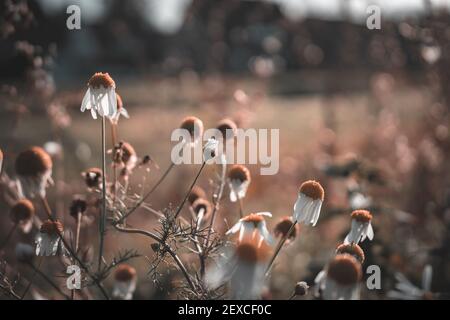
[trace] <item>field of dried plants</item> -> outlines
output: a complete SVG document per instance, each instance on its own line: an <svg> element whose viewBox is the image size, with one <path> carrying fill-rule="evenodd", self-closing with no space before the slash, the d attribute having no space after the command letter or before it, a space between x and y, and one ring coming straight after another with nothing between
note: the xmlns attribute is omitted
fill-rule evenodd
<svg viewBox="0 0 450 320"><path fill-rule="evenodd" d="M73 78L59 86L43 66L42 58L36 48L24 42L15 45L29 63L24 83L2 83L0 105L0 299L125 299L372 299L448 299L450 288L450 147L448 89L448 41L437 39L443 55L420 70L397 69L349 71L338 69L300 73L289 72L270 78L247 75L182 73L176 76L146 75L126 76L118 72L87 74L85 79ZM279 129L279 171L274 175L260 175L260 164L206 163L209 158L222 159L214 139L204 143L202 164L172 165L171 152L174 145L170 134L177 128L187 129L193 147L197 142L194 130L225 129L234 134L238 128Z"/></svg>

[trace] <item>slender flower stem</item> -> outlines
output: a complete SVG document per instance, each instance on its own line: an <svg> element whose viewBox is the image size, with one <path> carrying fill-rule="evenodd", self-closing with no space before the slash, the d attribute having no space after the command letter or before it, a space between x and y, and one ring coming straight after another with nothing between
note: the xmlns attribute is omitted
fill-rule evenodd
<svg viewBox="0 0 450 320"><path fill-rule="evenodd" d="M289 298L288 300L292 300L296 297L296 293L294 292Z"/></svg>
<svg viewBox="0 0 450 320"><path fill-rule="evenodd" d="M68 300L72 299L62 291L57 284L54 283L52 279L51 279L44 273L33 265L31 262L27 264L33 269L36 274L38 274L49 284L61 295L67 300Z"/></svg>
<svg viewBox="0 0 450 320"><path fill-rule="evenodd" d="M82 213L80 212L77 213L76 230L75 247L75 251L77 254L79 247L79 242L81 226L81 221Z"/></svg>
<svg viewBox="0 0 450 320"><path fill-rule="evenodd" d="M224 189L225 184L226 168L226 164L223 164L222 166L221 183L220 181L219 191L215 203L214 201L214 205L211 217L210 224L208 229L208 233L204 244L205 248L208 248L210 236L215 222L216 214L219 208L219 203L222 197Z"/></svg>
<svg viewBox="0 0 450 320"><path fill-rule="evenodd" d="M183 200L179 206L174 216L174 219L176 219L180 213L191 192L199 177L202 171L206 164L206 162L204 161L195 178L187 192Z"/></svg>
<svg viewBox="0 0 450 320"><path fill-rule="evenodd" d="M11 228L6 237L0 246L0 250L2 250L7 244L14 233L14 232L17 228L17 223L14 223L14 224Z"/></svg>
<svg viewBox="0 0 450 320"><path fill-rule="evenodd" d="M52 214L52 212L46 197L41 197L41 200L45 211L47 215L47 218L51 220L54 220L54 218Z"/></svg>
<svg viewBox="0 0 450 320"><path fill-rule="evenodd" d="M239 206L239 210L240 218L243 218L244 214L242 213L244 212L243 207L243 202L242 198L240 198L238 197Z"/></svg>
<svg viewBox="0 0 450 320"><path fill-rule="evenodd" d="M159 186L164 180L175 165L173 162L169 166L164 173L153 187L133 206L123 217L118 220L118 223L121 223L137 209L143 204L146 200Z"/></svg>
<svg viewBox="0 0 450 320"><path fill-rule="evenodd" d="M270 261L266 269L265 275L266 277L268 276L270 272L274 262L284 244L289 237L293 231L297 223L297 221L295 221L291 226L290 228L283 238L281 238L278 244Z"/></svg>
<svg viewBox="0 0 450 320"><path fill-rule="evenodd" d="M92 274L88 267L84 264L64 238L62 234L57 229L56 231L57 233L64 246L64 247L75 260L78 264L86 273L92 280L94 284L98 287L105 299L109 300L109 297L101 282L101 280L97 278L98 277L93 274ZM52 215L50 207L46 198L45 197L41 197L41 199L43 203L46 210L48 216L51 221L55 221L55 220Z"/></svg>
<svg viewBox="0 0 450 320"><path fill-rule="evenodd" d="M99 247L98 266L98 270L102 269L101 268L102 260L103 256L104 242L106 223L106 165L106 148L105 125L105 118L106 117L102 116L102 172L102 211L100 225L100 240Z"/></svg>
<svg viewBox="0 0 450 320"><path fill-rule="evenodd" d="M158 242L164 249L164 250L168 252L174 260L180 270L183 274L186 280L190 287L194 292L196 291L195 287L187 270L178 255L174 252L170 246L165 243L162 239L155 234L151 232L139 229L135 229L127 228L115 224L114 226L118 231L126 233L131 233L140 234L148 237Z"/></svg>

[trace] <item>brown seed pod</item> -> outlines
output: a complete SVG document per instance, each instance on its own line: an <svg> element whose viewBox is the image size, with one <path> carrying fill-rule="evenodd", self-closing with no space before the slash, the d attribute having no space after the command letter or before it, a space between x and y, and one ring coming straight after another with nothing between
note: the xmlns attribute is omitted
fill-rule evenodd
<svg viewBox="0 0 450 320"><path fill-rule="evenodd" d="M360 246L354 243L352 244L342 244L338 246L336 250L336 254L349 254L355 257L361 264L365 261L365 256L364 252Z"/></svg>
<svg viewBox="0 0 450 320"><path fill-rule="evenodd" d="M195 214L198 215L201 209L202 210L203 209L204 210L203 215L204 215L204 219L208 219L212 211L212 207L211 203L207 200L202 198L198 198L192 205L192 208Z"/></svg>
<svg viewBox="0 0 450 320"><path fill-rule="evenodd" d="M115 88L115 83L114 81L108 73L105 73L97 72L90 78L88 82L88 86L94 88L98 88L102 87L106 88L113 87Z"/></svg>
<svg viewBox="0 0 450 320"><path fill-rule="evenodd" d="M189 197L188 195L188 200L190 204L193 204L196 200L200 198L202 199L206 198L206 193L203 188L202 188L198 186L194 186L190 192Z"/></svg>
<svg viewBox="0 0 450 320"><path fill-rule="evenodd" d="M220 120L215 128L221 132L223 138L229 138L234 137L236 133L237 127L236 123L232 120L228 118L227 118Z"/></svg>
<svg viewBox="0 0 450 320"><path fill-rule="evenodd" d="M282 218L281 218L274 228L274 234L277 238L278 237L284 238L293 225L292 219L290 216L286 216ZM295 239L299 230L298 224L296 224L296 225L293 229L289 237L289 241L290 239L291 241Z"/></svg>
<svg viewBox="0 0 450 320"><path fill-rule="evenodd" d="M237 164L238 165L233 165L228 172L228 178L231 180L238 180L242 182L251 182L251 175L249 169L243 165Z"/></svg>
<svg viewBox="0 0 450 320"><path fill-rule="evenodd" d="M351 285L358 283L362 278L362 269L361 264L356 258L351 255L347 254L337 254L333 259L328 266L327 272L327 276L334 280L337 283L344 286Z"/></svg>
<svg viewBox="0 0 450 320"><path fill-rule="evenodd" d="M370 212L366 210L356 210L351 213L351 219L353 219L359 222L364 223L370 222L372 220L372 216Z"/></svg>
<svg viewBox="0 0 450 320"><path fill-rule="evenodd" d="M11 208L10 212L10 216L12 220L15 224L32 219L35 214L35 209L33 203L27 199L21 199Z"/></svg>
<svg viewBox="0 0 450 320"><path fill-rule="evenodd" d="M314 200L320 199L322 202L324 199L324 190L320 183L316 181L312 180L308 180L308 181L302 183L300 187L299 192L310 198Z"/></svg>
<svg viewBox="0 0 450 320"><path fill-rule="evenodd" d="M271 251L269 246L264 242L260 245L256 239L249 240L243 241L236 246L235 253L236 257L241 261L252 264L260 262L264 262L268 260L270 256Z"/></svg>
<svg viewBox="0 0 450 320"><path fill-rule="evenodd" d="M131 266L127 264L120 264L116 269L114 275L114 279L117 281L122 282L126 282L130 281L136 277L137 273L134 267Z"/></svg>
<svg viewBox="0 0 450 320"><path fill-rule="evenodd" d="M183 129L187 130L193 139L197 139L203 135L203 128L204 130L203 122L198 118L193 116L189 116L185 118L184 118L181 123L180 128ZM197 134L196 136L194 135Z"/></svg>
<svg viewBox="0 0 450 320"><path fill-rule="evenodd" d="M50 156L44 149L40 147L35 146L21 152L17 157L15 164L15 169L17 174L23 176L28 176L35 177L43 174L52 169L52 160Z"/></svg>

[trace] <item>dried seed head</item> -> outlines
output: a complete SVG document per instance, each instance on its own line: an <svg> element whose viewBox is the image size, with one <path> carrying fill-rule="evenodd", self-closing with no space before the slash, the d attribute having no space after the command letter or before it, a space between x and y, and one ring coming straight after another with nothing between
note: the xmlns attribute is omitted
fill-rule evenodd
<svg viewBox="0 0 450 320"><path fill-rule="evenodd" d="M300 187L299 192L310 198L314 200L320 199L322 202L324 199L324 190L320 183L316 181L312 180L308 180L308 181L302 183Z"/></svg>
<svg viewBox="0 0 450 320"><path fill-rule="evenodd" d="M102 87L106 88L113 87L115 88L115 83L108 73L103 73L100 72L96 73L90 78L88 82L88 86L94 88L98 88Z"/></svg>
<svg viewBox="0 0 450 320"><path fill-rule="evenodd" d="M211 203L207 200L202 198L198 198L192 205L192 208L194 212L198 215L201 209L202 210L203 208L204 212L204 214L203 212L205 218L209 217L212 211L212 207Z"/></svg>
<svg viewBox="0 0 450 320"><path fill-rule="evenodd" d="M85 181L86 185L90 188L98 187L100 184L102 176L102 170L98 168L91 168L82 173L82 174L85 179Z"/></svg>
<svg viewBox="0 0 450 320"><path fill-rule="evenodd" d="M327 272L327 276L334 280L337 283L344 286L356 284L361 280L362 276L362 270L361 263L355 258L351 255L347 254L337 254L333 259L328 266Z"/></svg>
<svg viewBox="0 0 450 320"><path fill-rule="evenodd" d="M246 222L252 222L256 225L261 222L264 221L264 217L255 213L250 213L252 214L247 215L241 219L241 221Z"/></svg>
<svg viewBox="0 0 450 320"><path fill-rule="evenodd" d="M50 156L44 149L40 147L35 146L21 152L17 157L15 164L15 168L18 175L25 176L37 176L45 173L52 168L52 160Z"/></svg>
<svg viewBox="0 0 450 320"><path fill-rule="evenodd" d="M130 281L135 278L137 273L136 272L135 268L127 264L121 264L116 268L115 272L114 277L116 281L122 282L126 282Z"/></svg>
<svg viewBox="0 0 450 320"><path fill-rule="evenodd" d="M293 224L292 219L290 216L288 216L281 218L274 228L274 236L284 238L287 234L288 232L291 228ZM296 237L298 230L298 223L293 229L289 237L290 240L294 240Z"/></svg>
<svg viewBox="0 0 450 320"><path fill-rule="evenodd" d="M42 225L41 224L40 232L42 233L46 233L52 235L57 235L63 232L63 228L64 230L62 223L57 220L53 221L49 219L45 221L44 221Z"/></svg>
<svg viewBox="0 0 450 320"><path fill-rule="evenodd" d="M190 204L193 204L197 199L202 198L206 198L206 194L202 187L196 186L194 186L190 192L189 197L188 195L188 200Z"/></svg>
<svg viewBox="0 0 450 320"><path fill-rule="evenodd" d="M231 180L238 180L241 182L249 182L251 181L251 177L249 169L243 165L237 164L238 165L233 165L230 169L228 173L228 178Z"/></svg>
<svg viewBox="0 0 450 320"><path fill-rule="evenodd" d="M356 210L351 213L351 219L353 219L359 222L364 223L370 222L372 220L372 216L370 212L366 210Z"/></svg>
<svg viewBox="0 0 450 320"><path fill-rule="evenodd" d="M144 165L146 165L150 163L151 159L152 158L148 155L145 155L142 159L142 160L141 164Z"/></svg>
<svg viewBox="0 0 450 320"><path fill-rule="evenodd" d="M363 263L365 259L365 255L363 250L362 249L359 245L352 243L354 244L342 244L338 246L336 250L336 254L349 254L355 257L361 264Z"/></svg>
<svg viewBox="0 0 450 320"><path fill-rule="evenodd" d="M218 122L216 129L218 129L221 133L223 137L224 138L233 137L236 133L237 127L236 123L233 120L226 118ZM231 133L231 136L228 136L230 135Z"/></svg>
<svg viewBox="0 0 450 320"><path fill-rule="evenodd" d="M160 244L156 242L154 243L152 243L151 246L152 250L156 253L159 252L160 248Z"/></svg>
<svg viewBox="0 0 450 320"><path fill-rule="evenodd" d="M294 290L295 294L295 295L300 296L305 296L308 292L309 287L306 282L302 281L297 283Z"/></svg>
<svg viewBox="0 0 450 320"><path fill-rule="evenodd" d="M199 118L192 116L188 116L182 120L180 127L182 129L186 129L189 133L193 139L195 139L203 135L203 123ZM197 134L197 136L194 135Z"/></svg>
<svg viewBox="0 0 450 320"><path fill-rule="evenodd" d="M12 220L15 224L32 219L35 213L35 209L33 203L27 199L21 199L11 208L10 215Z"/></svg>
<svg viewBox="0 0 450 320"><path fill-rule="evenodd" d="M78 218L78 213L82 214L86 211L87 207L87 203L84 199L78 198L77 198L73 200L70 206L69 211L70 215L76 219Z"/></svg>
<svg viewBox="0 0 450 320"><path fill-rule="evenodd" d="M240 242L236 247L235 252L236 257L241 261L249 263L253 263L264 262L268 260L270 256L270 248L264 241L261 245L254 239Z"/></svg>

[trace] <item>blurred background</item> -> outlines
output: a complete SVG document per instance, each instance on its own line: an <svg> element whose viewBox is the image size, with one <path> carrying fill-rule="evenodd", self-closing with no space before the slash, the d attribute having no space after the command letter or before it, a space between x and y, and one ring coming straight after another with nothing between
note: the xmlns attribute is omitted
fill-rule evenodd
<svg viewBox="0 0 450 320"><path fill-rule="evenodd" d="M274 216L267 224L272 228L281 217L291 214L300 183L307 179L318 179L327 191L324 209L317 228L303 228L298 239L284 251L270 283L273 298L286 298L296 281L305 280L310 284L344 238L350 226L349 213L355 208L370 208L374 215L375 240L362 243L367 256L366 265L377 264L382 268L382 290L363 292L366 299L383 299L395 283L393 273L404 272L412 282L419 285L425 264L433 265L432 291L443 293L450 291L450 135L450 0L412 0L383 1L345 0L282 0L260 1L216 0L77 1L35 0L22 1L6 0L0 4L0 147L4 153L4 171L14 177L14 157L29 145L47 146L54 159L55 186L48 191L51 204L68 227L73 222L67 212L72 195L86 191L80 173L87 168L100 165L100 122L79 111L88 78L95 72L110 72L131 118L119 121L119 138L133 144L140 158L148 154L155 162L145 182L154 181L169 164L171 147L170 134L185 116L193 115L202 119L207 127L214 127L221 118L230 117L242 128L280 128L280 172L273 176L260 176L258 165L250 165L252 180L244 206L246 212L271 211ZM175 169L150 201L152 206L159 209L179 202L195 175L196 167L186 165ZM172 273L165 274L165 289L159 290L147 276L148 266L146 259L133 261L142 281L137 290L137 298L172 298ZM109 232L107 245L109 252L125 248L136 248L143 254L152 256L147 240ZM238 208L225 197L220 213L223 231L235 222ZM372 4L381 7L381 29L369 30L366 25L367 7ZM77 4L81 10L81 30L67 30L67 6ZM156 217L141 209L129 222L152 228ZM0 235L5 235L10 227L7 201L0 202ZM202 175L199 184L211 194L214 168L208 168L209 174ZM142 173L137 172L130 192L142 192ZM12 249L7 249L3 258L14 260Z"/></svg>

